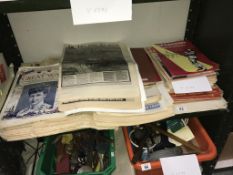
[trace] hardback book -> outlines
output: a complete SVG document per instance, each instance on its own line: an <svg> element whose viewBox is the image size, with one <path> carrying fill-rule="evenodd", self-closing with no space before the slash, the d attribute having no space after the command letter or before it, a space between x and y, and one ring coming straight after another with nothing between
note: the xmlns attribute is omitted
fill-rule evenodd
<svg viewBox="0 0 233 175"><path fill-rule="evenodd" d="M148 85L157 83L162 81L157 71L153 65L153 64L150 58L146 52L144 48L131 48L130 50L133 56L133 57L137 64L139 69L140 74L142 78L144 85Z"/></svg>
<svg viewBox="0 0 233 175"><path fill-rule="evenodd" d="M136 64L127 46L121 43L97 42L99 43L88 43L75 45L69 44L65 45L63 55L61 71L59 82L59 109L67 114L86 111L118 112L135 112L144 111L144 102L146 98L142 81Z"/></svg>
<svg viewBox="0 0 233 175"><path fill-rule="evenodd" d="M0 53L0 85L7 80L8 76L9 72L8 74L9 70L8 72L8 67L6 63L5 59L2 53Z"/></svg>
<svg viewBox="0 0 233 175"><path fill-rule="evenodd" d="M156 106L155 103L157 103L161 98L161 94L157 87L159 83L160 84L163 83L161 78L160 77L151 60L145 51L144 48L131 48L130 50L132 54L134 59L136 62L138 66L140 75L141 75L145 91L146 95L147 98L145 102L146 110L150 108L150 109Z"/></svg>
<svg viewBox="0 0 233 175"><path fill-rule="evenodd" d="M14 67L12 63L7 69L7 73L6 80L4 82L0 83L0 111L1 111L6 99L11 86L14 79L15 74L14 73Z"/></svg>

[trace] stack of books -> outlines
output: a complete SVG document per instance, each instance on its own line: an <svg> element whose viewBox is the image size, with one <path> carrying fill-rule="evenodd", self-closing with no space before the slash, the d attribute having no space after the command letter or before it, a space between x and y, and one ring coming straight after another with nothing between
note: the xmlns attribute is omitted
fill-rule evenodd
<svg viewBox="0 0 233 175"><path fill-rule="evenodd" d="M217 80L217 76L219 69L219 65L207 57L197 48L189 41L179 41L176 42L154 45L151 47L145 49L150 57L154 65L157 69L160 75L166 84L169 92L174 101L174 109L176 114L194 112L226 108L227 104L223 97L223 93L221 89L216 85Z"/></svg>

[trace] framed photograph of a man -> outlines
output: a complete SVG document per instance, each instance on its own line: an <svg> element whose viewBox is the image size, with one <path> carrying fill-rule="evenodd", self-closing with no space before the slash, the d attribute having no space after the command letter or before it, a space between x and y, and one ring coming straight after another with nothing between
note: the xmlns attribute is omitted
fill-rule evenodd
<svg viewBox="0 0 233 175"><path fill-rule="evenodd" d="M34 84L28 85L23 88L22 93L20 99L16 108L16 117L32 116L46 114L52 113L56 112L57 108L55 107L54 109L54 105L56 94L57 86L57 82L53 81L55 82L50 82Z"/></svg>

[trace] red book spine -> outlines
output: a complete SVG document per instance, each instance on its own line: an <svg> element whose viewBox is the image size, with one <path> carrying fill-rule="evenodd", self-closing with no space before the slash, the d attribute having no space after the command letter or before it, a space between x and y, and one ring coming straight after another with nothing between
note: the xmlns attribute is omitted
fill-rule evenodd
<svg viewBox="0 0 233 175"><path fill-rule="evenodd" d="M2 64L0 64L0 81L2 84L5 80L6 82L6 76L4 68L4 65Z"/></svg>
<svg viewBox="0 0 233 175"><path fill-rule="evenodd" d="M157 71L153 65L153 64L149 57L144 49L145 48L131 48L131 52L133 56L133 57L137 64L139 69L140 74L144 83L155 83L161 81L161 79Z"/></svg>

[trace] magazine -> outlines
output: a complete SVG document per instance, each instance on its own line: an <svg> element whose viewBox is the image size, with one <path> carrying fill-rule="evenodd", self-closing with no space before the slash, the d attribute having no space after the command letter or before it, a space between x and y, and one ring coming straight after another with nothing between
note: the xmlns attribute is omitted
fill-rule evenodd
<svg viewBox="0 0 233 175"><path fill-rule="evenodd" d="M58 117L62 115L58 113L57 92L58 81L59 71L59 64L50 66L30 67L20 67L17 73L13 84L7 99L3 108L1 112L1 119L0 126L5 127L9 126L6 124L15 125L25 123L38 120L44 119L48 117L56 116ZM14 122L11 121L14 120Z"/></svg>
<svg viewBox="0 0 233 175"><path fill-rule="evenodd" d="M176 78L201 75L210 75L219 70L219 65L213 61L212 61L206 56L195 46L189 41L178 41L176 42L166 43L158 45L153 45L153 49L158 55L159 60L169 74L172 78Z"/></svg>

